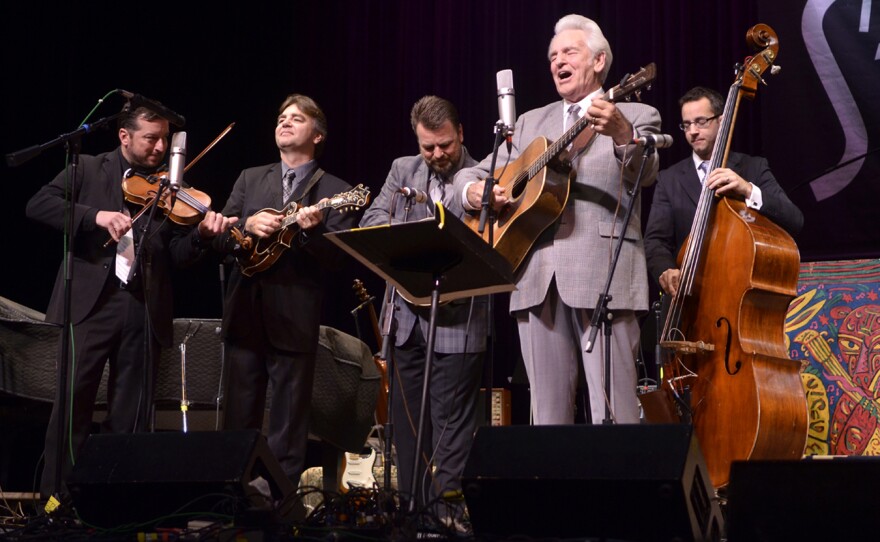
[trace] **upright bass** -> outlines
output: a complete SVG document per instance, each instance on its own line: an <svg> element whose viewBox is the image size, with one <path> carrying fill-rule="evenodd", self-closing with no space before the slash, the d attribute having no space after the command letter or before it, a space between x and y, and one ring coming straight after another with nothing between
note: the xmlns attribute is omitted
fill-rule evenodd
<svg viewBox="0 0 880 542"><path fill-rule="evenodd" d="M796 290L800 260L797 246L787 232L737 199L716 196L713 190L703 187L689 237L678 255L681 278L680 288L672 299L661 338L661 345L669 355L662 368L661 389L692 422L714 486L718 488L728 484L731 463L736 460L798 458L803 454L807 433L807 407L799 373L799 364L788 357L784 341L784 318ZM735 119L741 98L754 98L758 83L765 83L762 75L775 63L779 46L776 34L768 25L758 24L747 31L747 42L759 52L744 61L728 94L709 170L726 166Z"/></svg>

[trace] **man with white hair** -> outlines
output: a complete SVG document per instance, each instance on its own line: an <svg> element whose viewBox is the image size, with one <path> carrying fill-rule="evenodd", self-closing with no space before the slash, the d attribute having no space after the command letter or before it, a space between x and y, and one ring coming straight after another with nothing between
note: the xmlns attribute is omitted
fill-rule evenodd
<svg viewBox="0 0 880 542"><path fill-rule="evenodd" d="M635 312L648 310L648 284L640 220L640 199L636 199L610 290L612 322L612 357L610 397L605 396L604 341L600 335L591 353L585 353L593 310L606 283L614 250L624 224L626 191L632 188L642 164L642 151L632 144L635 137L660 132L660 115L655 108L637 103L616 104L602 98L612 59L611 49L596 22L574 13L558 20L549 48L548 57L551 75L561 100L528 112L518 117L509 158L514 161L533 140L542 136L555 141L579 118L587 114L597 138L571 165L576 170L567 203L559 219L539 236L516 274L516 290L510 296L510 311L517 321L522 353L531 389L531 410L535 424L568 424L574 421L579 362L583 364L589 395L591 422L600 424L605 417L606 400L615 423L638 423L635 357L640 334ZM474 167L463 170L455 177L455 190L462 195L464 208L478 212L491 162L491 155ZM641 183L646 186L655 180L658 167L656 153L648 158ZM497 211L510 203L510 197L501 186L495 186L493 207ZM502 146L496 163L505 164L508 160L508 150Z"/></svg>

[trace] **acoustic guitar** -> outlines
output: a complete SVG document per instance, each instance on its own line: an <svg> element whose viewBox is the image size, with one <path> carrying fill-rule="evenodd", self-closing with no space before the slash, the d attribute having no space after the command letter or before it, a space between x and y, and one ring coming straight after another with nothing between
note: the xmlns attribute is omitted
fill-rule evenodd
<svg viewBox="0 0 880 542"><path fill-rule="evenodd" d="M562 153L579 135L578 146L584 141L581 153L589 148L596 135L589 126L590 119L585 114L557 140L551 143L546 137L541 136L533 140L513 162L496 170L493 175L511 202L498 212L493 233L493 247L510 262L514 273L526 257L540 234L558 219L567 203L571 182L576 175L569 162L573 158ZM635 96L640 99L641 88L649 88L656 75L655 63L651 63L634 74L625 76L620 84L611 89L602 96L603 100L615 102ZM479 235L479 216L465 215L464 223ZM490 231L487 227L481 235L488 243Z"/></svg>
<svg viewBox="0 0 880 542"><path fill-rule="evenodd" d="M374 362L381 375L381 380L379 393L375 412L377 424L384 425L387 421L387 412L389 388L389 384L387 370L387 363L378 353L374 357ZM379 351L381 352L383 347L383 338L379 328L378 317L374 306L372 302L372 297L368 294L365 286L361 280L354 279L353 289L361 302L367 304L368 313Z"/></svg>
<svg viewBox="0 0 880 542"><path fill-rule="evenodd" d="M258 211L282 216L281 227L266 238L258 238L243 232L236 226L230 229L230 233L238 244L234 254L243 274L249 276L267 269L273 265L285 250L289 248L295 235L300 229L296 221L298 215L305 207L295 202L289 202L281 211L269 208ZM360 183L351 190L334 196L315 205L320 210L332 208L343 212L364 207L369 201L369 189Z"/></svg>

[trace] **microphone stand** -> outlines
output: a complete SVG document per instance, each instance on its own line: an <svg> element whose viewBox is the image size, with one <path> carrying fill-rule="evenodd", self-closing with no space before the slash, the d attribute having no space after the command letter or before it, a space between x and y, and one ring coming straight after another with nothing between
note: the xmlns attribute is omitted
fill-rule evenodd
<svg viewBox="0 0 880 542"><path fill-rule="evenodd" d="M389 283L385 300L381 333L382 337L382 346L380 354L380 358L385 360L389 391L386 409L386 421L383 427L383 439L384 443L383 456L384 473L383 478L383 488L386 495L390 495L393 436L394 426L392 419L392 405L394 401L395 365L392 352L396 342L397 320L394 313L396 309L396 298L398 294L396 286ZM412 199L407 197L405 202L403 222L407 221L412 205ZM420 453L419 443L416 443L414 467L418 464L418 457ZM393 197L389 215L390 223L395 207ZM393 500L389 499L389 503L393 506ZM400 464L397 468L403 468ZM413 501L415 497L413 493L412 497Z"/></svg>
<svg viewBox="0 0 880 542"><path fill-rule="evenodd" d="M220 337L220 375L219 375L217 396L215 398L215 430L220 430L220 411L223 398L225 360L226 350L222 335L222 326L215 327L215 334ZM226 289L225 264L222 260L219 264L219 281L221 297L221 314L225 314L225 293Z"/></svg>
<svg viewBox="0 0 880 542"><path fill-rule="evenodd" d="M496 215L491 209L491 202L494 186L498 183L494 176L498 153L501 143L505 140L504 123L500 119L495 125L495 136L489 176L485 180L484 190L481 202L481 214L477 232L482 236L487 222L489 223L487 242L489 246L494 248L494 229ZM484 413L484 421L491 425L492 413L492 394L494 382L494 344L495 340L494 317L494 294L487 294L487 328L486 361L484 373L485 378L488 382L486 395L484 399L485 404Z"/></svg>
<svg viewBox="0 0 880 542"><path fill-rule="evenodd" d="M121 116L121 112L114 115L102 118L91 124L83 124L75 130L42 144L32 146L6 155L6 159L8 167L16 167L39 155L44 151L63 143L68 157L69 167L67 192L70 196L66 199L64 233L66 250L64 264L63 308L60 338L60 353L56 373L55 403L57 410L55 437L59 449L55 455L53 490L54 496L60 497L62 487L62 472L66 428L69 415L67 406L71 397L68 397L68 377L72 328L71 317L71 302L73 270L74 224L73 205L76 201L76 181L79 168L79 160L82 136L104 127ZM72 441L67 447L72 447Z"/></svg>
<svg viewBox="0 0 880 542"><path fill-rule="evenodd" d="M149 268L144 265L142 256L144 248L150 238L150 229L153 222L158 204L162 199L164 191L169 188L170 182L169 176L163 175L160 180L156 194L150 202L146 204L149 208L148 220L141 227L141 234L129 274L127 284L131 282L136 269L140 268L145 307L144 318L144 352L145 360L143 369L144 381L139 412L144 412L146 428L150 433L154 430L153 393L154 384L152 326L149 309L149 282L146 275ZM133 428L136 432L142 425L138 420Z"/></svg>
<svg viewBox="0 0 880 542"><path fill-rule="evenodd" d="M585 349L587 353L592 353L600 323L603 329L604 343L604 369L605 417L602 425L609 425L613 423L610 407L611 397L611 342L613 313L607 308L613 297L609 293L611 285L628 226L631 219L634 203L641 190L641 180L647 160L655 151L653 143L649 143L644 146L641 164L633 188L626 191L629 199L620 234L617 239L611 264L603 292L599 294L598 300L592 315L590 333ZM612 237L614 232L612 226Z"/></svg>
<svg viewBox="0 0 880 542"><path fill-rule="evenodd" d="M179 348L181 355L181 393L180 408L182 416L182 432L188 433L187 414L190 402L187 398L186 389L187 389L186 380L186 344L188 340L194 337L202 325L201 321L197 323L194 330L189 331L194 322L190 321Z"/></svg>

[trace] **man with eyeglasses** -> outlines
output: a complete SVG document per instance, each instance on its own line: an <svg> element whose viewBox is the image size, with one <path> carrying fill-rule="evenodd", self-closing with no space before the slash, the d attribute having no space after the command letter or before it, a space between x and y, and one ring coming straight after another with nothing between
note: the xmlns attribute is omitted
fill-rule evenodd
<svg viewBox="0 0 880 542"><path fill-rule="evenodd" d="M666 294L674 295L679 287L680 275L676 260L680 248L690 232L703 182L718 195L744 200L747 206L758 211L791 234L796 235L803 227L803 214L790 200L774 177L765 158L730 152L726 166L706 173L723 117L724 100L718 92L704 87L694 87L679 100L682 118L680 125L693 151L692 155L659 173L644 239L648 270Z"/></svg>

